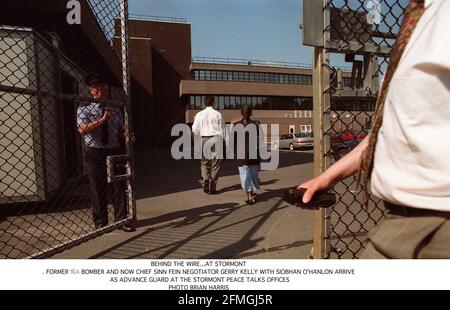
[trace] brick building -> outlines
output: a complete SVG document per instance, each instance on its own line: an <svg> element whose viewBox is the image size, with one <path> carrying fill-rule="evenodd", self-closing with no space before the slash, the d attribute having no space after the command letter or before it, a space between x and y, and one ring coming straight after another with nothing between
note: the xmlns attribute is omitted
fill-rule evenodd
<svg viewBox="0 0 450 310"><path fill-rule="evenodd" d="M280 133L296 133L312 130L312 70L310 65L283 62L263 61L243 59L223 59L208 57L191 57L191 25L183 19L169 18L161 18L157 20L143 16L131 16L129 23L130 41L130 55L132 79L132 101L134 129L137 136L137 151L156 147L167 147L171 144L170 130L175 123L192 124L195 116L203 107L203 100L206 95L214 95L216 99L215 106L224 116L226 122L230 123L239 120L240 114L239 110L242 105L251 105L254 110L253 117L266 125L278 124ZM373 103L358 104L353 101L340 100L333 102L332 109L338 111L349 109L366 111L373 109ZM332 113L332 118L341 118L334 121L338 130L346 129L355 116L339 113ZM351 85L350 72L343 72L342 77L343 86ZM356 124L364 124L368 122L368 116L362 113Z"/></svg>

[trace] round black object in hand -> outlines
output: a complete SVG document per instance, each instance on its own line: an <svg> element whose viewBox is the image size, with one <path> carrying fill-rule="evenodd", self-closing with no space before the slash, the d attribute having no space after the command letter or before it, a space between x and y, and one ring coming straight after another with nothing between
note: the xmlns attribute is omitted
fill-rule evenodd
<svg viewBox="0 0 450 310"><path fill-rule="evenodd" d="M321 208L328 208L336 203L336 199L335 194L327 192L316 192L310 202L305 204L302 200L303 196L306 191L306 189L294 187L285 191L283 195L283 199L288 203L297 207L314 209Z"/></svg>

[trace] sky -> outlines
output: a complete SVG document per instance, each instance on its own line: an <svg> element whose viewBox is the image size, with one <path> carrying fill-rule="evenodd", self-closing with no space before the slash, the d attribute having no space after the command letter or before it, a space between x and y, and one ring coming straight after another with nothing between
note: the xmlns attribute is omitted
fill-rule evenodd
<svg viewBox="0 0 450 310"><path fill-rule="evenodd" d="M192 55L204 57L239 58L272 61L280 61L312 64L312 48L301 45L301 32L299 27L301 19L301 0L129 0L129 7L130 14L186 18L191 25L192 47Z"/></svg>

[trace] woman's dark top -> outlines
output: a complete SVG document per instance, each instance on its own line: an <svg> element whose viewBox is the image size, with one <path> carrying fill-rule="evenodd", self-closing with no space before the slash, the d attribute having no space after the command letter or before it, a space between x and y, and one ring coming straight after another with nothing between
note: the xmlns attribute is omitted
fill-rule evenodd
<svg viewBox="0 0 450 310"><path fill-rule="evenodd" d="M236 156L238 155L237 149L238 145L238 136L236 131L233 132L234 136L234 154L235 162L238 166L247 165L256 165L260 164L260 156L259 147L260 131L259 122L251 120L245 120L243 119L234 123L234 129L238 124L242 125L246 129L245 134L245 157L240 159ZM255 126L256 134L257 132L257 137L256 141L250 141L249 135L249 130L248 126ZM255 151L257 155L255 159L255 155L251 160L250 155L255 154ZM251 148L253 148L253 152L250 152ZM242 134L240 138L242 139Z"/></svg>

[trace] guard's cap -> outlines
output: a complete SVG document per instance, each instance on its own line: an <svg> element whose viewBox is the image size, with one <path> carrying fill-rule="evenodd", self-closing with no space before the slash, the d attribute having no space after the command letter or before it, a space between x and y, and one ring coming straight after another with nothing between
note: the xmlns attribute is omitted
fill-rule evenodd
<svg viewBox="0 0 450 310"><path fill-rule="evenodd" d="M96 72L92 72L86 76L84 82L85 80L86 85L90 86L91 87L102 84L106 84L106 80L100 73Z"/></svg>

